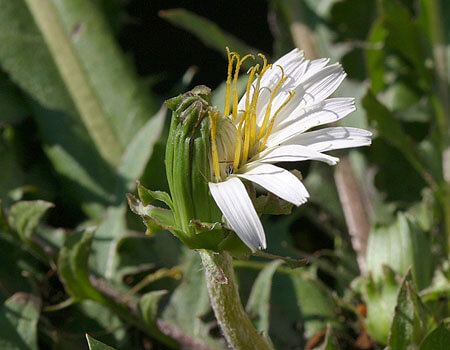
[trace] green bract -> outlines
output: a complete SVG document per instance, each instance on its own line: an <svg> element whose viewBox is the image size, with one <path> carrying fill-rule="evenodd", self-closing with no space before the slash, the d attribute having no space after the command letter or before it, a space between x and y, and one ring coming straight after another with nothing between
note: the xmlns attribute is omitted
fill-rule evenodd
<svg viewBox="0 0 450 350"><path fill-rule="evenodd" d="M223 227L221 223L222 215L210 193L208 186L208 182L212 181L212 172L210 162L211 147L210 136L210 120L207 112L216 112L216 108L210 105L210 89L205 86L198 86L191 91L168 100L166 104L173 113L166 148L166 171L171 195L160 191L151 191L138 184L139 201L129 194L128 199L131 208L134 212L142 217L147 228L147 235L163 230L169 230L191 249L207 249L217 251L229 250L235 253L249 251L233 232ZM168 208L156 207L150 203L157 201L165 203Z"/></svg>

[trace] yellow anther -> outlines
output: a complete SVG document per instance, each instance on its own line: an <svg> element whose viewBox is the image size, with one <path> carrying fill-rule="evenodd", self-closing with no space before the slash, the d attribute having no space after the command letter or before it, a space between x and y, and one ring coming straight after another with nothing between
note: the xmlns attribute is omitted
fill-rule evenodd
<svg viewBox="0 0 450 350"><path fill-rule="evenodd" d="M228 116L230 112L230 108L231 88L231 83L232 77L233 65L235 57L236 56L232 55L228 47L226 47L228 62L227 78L226 85L226 94L225 99L226 99L225 103L224 116Z"/></svg>
<svg viewBox="0 0 450 350"><path fill-rule="evenodd" d="M245 56L241 59L240 58L238 54L234 53L234 58L235 56L237 60L233 82L233 106L232 108L233 122L236 122L237 118L238 95L237 90L237 82L240 70L243 63L246 59L250 58L250 57L254 59L253 55L249 54Z"/></svg>
<svg viewBox="0 0 450 350"><path fill-rule="evenodd" d="M272 130L275 120L275 119L281 110L291 101L295 94L295 92L289 91L289 97L278 109L272 118L269 126L265 135L264 139L259 148L259 152L260 152L265 149L264 148L267 142L269 136Z"/></svg>
<svg viewBox="0 0 450 350"><path fill-rule="evenodd" d="M209 111L208 114L211 124L211 140L212 158L214 173L217 182L221 180L220 174L219 159L218 155L216 139L216 120L218 113L219 112L213 112Z"/></svg>

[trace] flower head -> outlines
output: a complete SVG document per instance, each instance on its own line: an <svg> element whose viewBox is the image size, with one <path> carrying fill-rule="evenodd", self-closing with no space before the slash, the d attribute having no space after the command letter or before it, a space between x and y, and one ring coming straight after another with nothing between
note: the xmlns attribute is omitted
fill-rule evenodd
<svg viewBox="0 0 450 350"><path fill-rule="evenodd" d="M235 53L228 52L228 75L226 83L226 101L223 115L213 109L208 111L210 122L211 143L209 159L211 171L210 192L228 224L245 244L253 251L266 248L266 241L263 227L242 180L247 180L257 184L284 200L298 206L306 202L309 195L304 185L294 174L273 164L280 162L311 160L319 160L334 166L339 159L322 152L333 150L370 145L371 141L371 133L361 129L345 127L331 127L308 131L312 128L329 123L336 122L355 110L354 98L328 98L338 87L346 75L340 64L328 65L330 59L306 60L299 49L294 49L270 66L263 55L259 55L262 62L249 69L247 88L243 97L238 102L237 89L237 81L243 61L256 58L250 55L241 58Z"/></svg>

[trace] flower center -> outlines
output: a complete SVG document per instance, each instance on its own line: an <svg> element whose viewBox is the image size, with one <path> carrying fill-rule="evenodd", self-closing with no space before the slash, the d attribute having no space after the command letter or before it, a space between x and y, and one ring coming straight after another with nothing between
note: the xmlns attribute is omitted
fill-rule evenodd
<svg viewBox="0 0 450 350"><path fill-rule="evenodd" d="M236 127L234 147L234 160L220 160L217 144L217 117L220 115L218 111L209 112L209 116L211 123L211 152L214 174L216 181L221 181L221 163L226 162L226 173L227 175L240 168L250 159L256 154L264 150L266 144L269 136L272 131L276 117L283 108L291 101L296 92L288 91L289 96L272 115L272 107L274 100L280 89L289 77L285 75L284 69L280 66L276 66L281 69L281 76L272 91L268 86L261 86L262 77L273 66L267 64L267 58L262 54L257 54L263 61L262 69L259 63L251 67L248 71L249 76L245 96L245 102L244 109L238 110L239 99L238 101L237 83L241 67L245 60L250 58L255 59L253 55L247 55L241 58L236 52L230 52L227 47L228 62L224 116L229 116ZM263 92L265 88L270 94L263 117L258 118L256 113L258 100Z"/></svg>

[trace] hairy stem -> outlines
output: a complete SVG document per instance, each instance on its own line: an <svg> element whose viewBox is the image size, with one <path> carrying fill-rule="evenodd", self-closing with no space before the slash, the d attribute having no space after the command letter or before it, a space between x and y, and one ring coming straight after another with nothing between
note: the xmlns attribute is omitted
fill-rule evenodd
<svg viewBox="0 0 450 350"><path fill-rule="evenodd" d="M235 279L231 256L225 252L218 254L204 249L199 251L205 271L207 283L211 304L218 322L227 341L230 347L236 350L243 349L273 349L255 328L243 308Z"/></svg>

